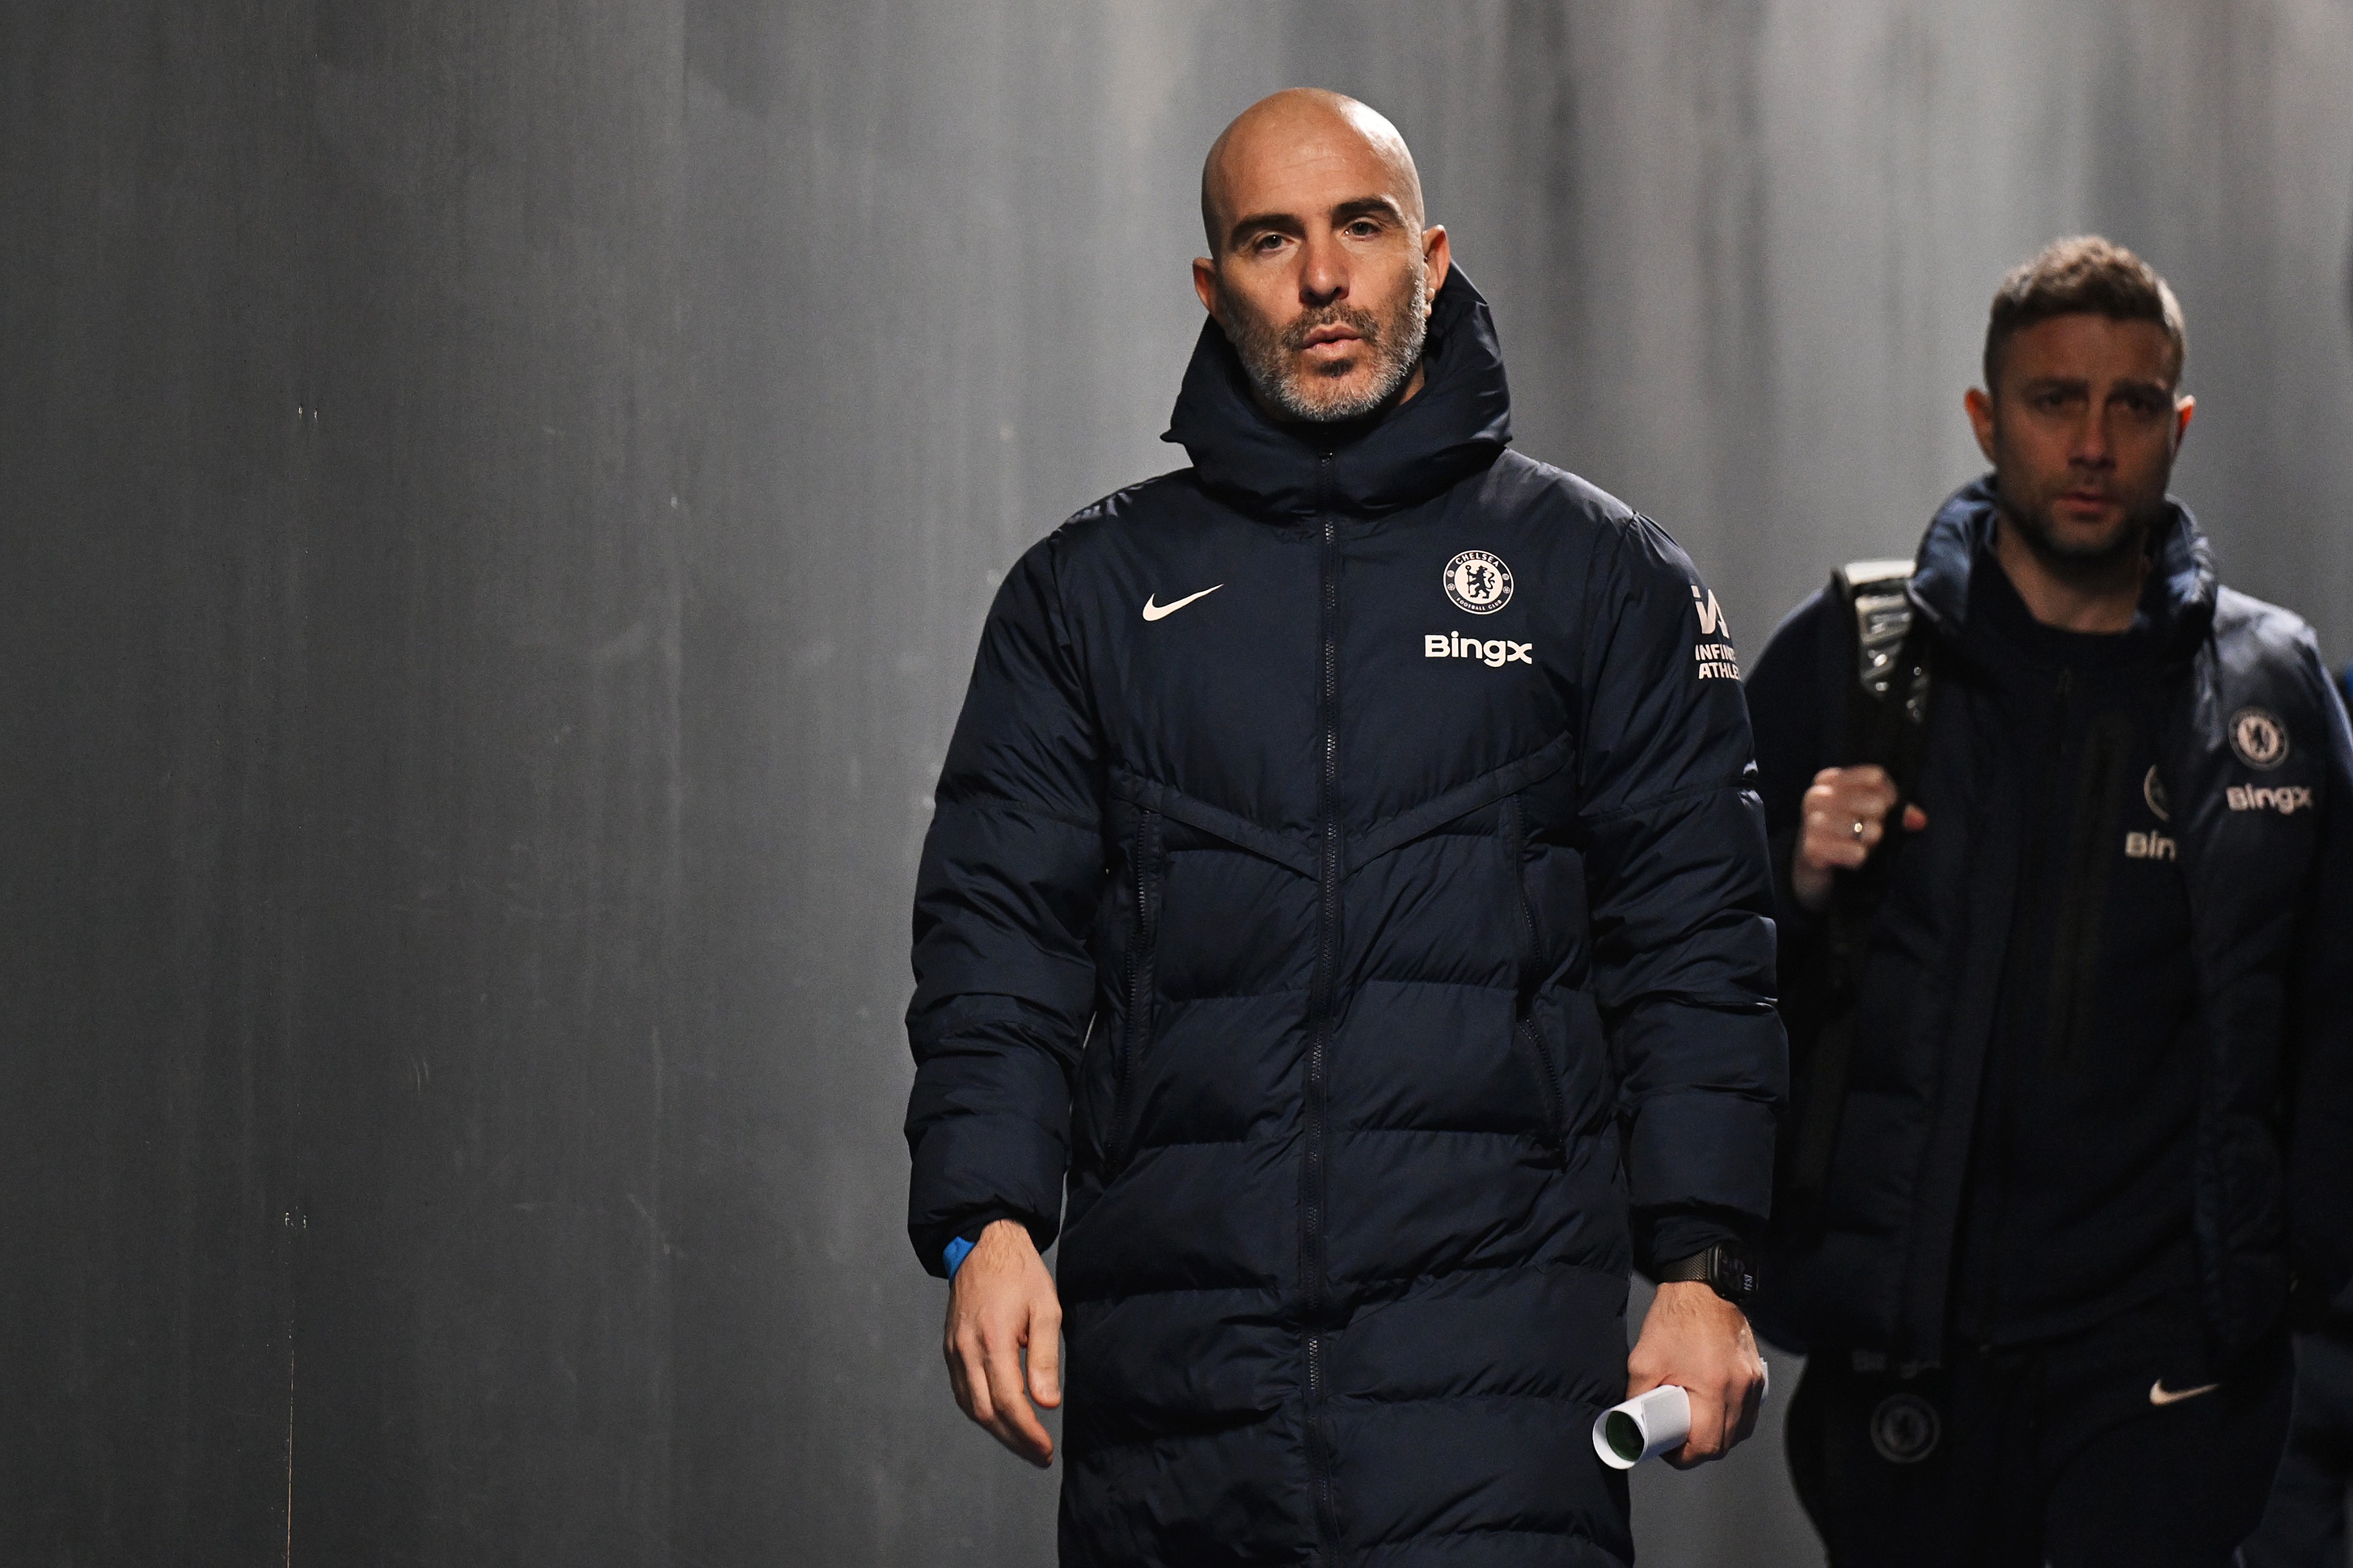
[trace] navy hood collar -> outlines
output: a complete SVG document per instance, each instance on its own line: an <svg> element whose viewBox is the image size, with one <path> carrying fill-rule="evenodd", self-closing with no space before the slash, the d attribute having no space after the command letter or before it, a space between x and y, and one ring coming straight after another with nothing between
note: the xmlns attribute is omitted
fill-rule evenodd
<svg viewBox="0 0 2353 1568"><path fill-rule="evenodd" d="M1962 641L1967 630L1971 572L1980 560L1990 563L1998 506L1990 473L1958 489L1940 507L1920 545L1907 593L1923 615L1949 640ZM2158 524L2152 573L2144 591L2142 607L2160 650L2179 656L2205 637L2212 621L2218 584L2211 548L2189 508L2168 495L2164 517Z"/></svg>
<svg viewBox="0 0 2353 1568"><path fill-rule="evenodd" d="M1373 515L1416 504L1491 464L1511 438L1509 398L1499 345L1488 305L1459 267L1453 267L1432 303L1424 354L1425 385L1411 400L1368 422L1324 426L1277 422L1257 405L1238 354L1214 319L1205 321L1163 440L1185 446L1204 485L1255 512L1282 517L1307 516L1325 507ZM1332 456L1328 492L1319 494L1319 458Z"/></svg>

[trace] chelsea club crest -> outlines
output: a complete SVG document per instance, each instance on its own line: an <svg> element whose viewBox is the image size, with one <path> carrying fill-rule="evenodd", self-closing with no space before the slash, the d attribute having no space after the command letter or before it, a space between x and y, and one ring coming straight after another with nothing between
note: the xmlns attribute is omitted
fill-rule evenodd
<svg viewBox="0 0 2353 1568"><path fill-rule="evenodd" d="M1471 550L1456 555L1445 567L1442 583L1447 596L1459 608L1473 615L1486 615L1503 609L1513 595L1514 580L1509 567L1498 557L1485 551Z"/></svg>

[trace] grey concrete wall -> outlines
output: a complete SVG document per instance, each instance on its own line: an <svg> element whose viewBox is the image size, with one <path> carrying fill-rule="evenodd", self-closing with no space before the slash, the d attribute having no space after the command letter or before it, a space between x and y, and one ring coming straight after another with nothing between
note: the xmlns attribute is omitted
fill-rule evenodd
<svg viewBox="0 0 2353 1568"><path fill-rule="evenodd" d="M249 0L222 6L48 0L0 11L0 1016L13 1092L0 1098L0 1559L52 1563L1036 1563L1048 1550L1053 1492L953 1415L935 1355L939 1299L901 1237L905 901L931 785L993 584L1023 546L1093 495L1182 460L1157 439L1194 328L1192 181L1208 137L1258 94L1299 80L1356 91L1402 125L1463 263L1496 301L1526 450L1582 470L1665 521L1707 571L1748 647L1841 557L1906 548L1935 500L1975 468L1957 405L1993 280L2042 239L2097 226L2147 251L2185 296L2201 410L2180 479L2238 583L2307 612L2337 658L2351 652L2353 15L2337 0L1939 5L1799 0L1282 4L456 0ZM1642 1478L1639 1531L1654 1563L1813 1562L1764 1442L1709 1474Z"/></svg>

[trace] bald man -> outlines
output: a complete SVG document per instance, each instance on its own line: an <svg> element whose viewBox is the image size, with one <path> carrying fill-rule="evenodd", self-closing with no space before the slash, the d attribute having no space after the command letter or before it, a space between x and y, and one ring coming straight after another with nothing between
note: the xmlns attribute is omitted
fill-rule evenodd
<svg viewBox="0 0 2353 1568"><path fill-rule="evenodd" d="M1393 125L1353 100L1293 90L1252 106L1211 148L1200 192L1209 254L1192 264L1205 323L1169 430L1193 464L1088 507L1023 556L997 595L939 785L915 896L910 1234L925 1268L950 1279L945 1358L960 1407L1018 1455L1048 1465L1066 1334L1070 1373L1060 1553L1064 1564L1627 1563L1631 1553L1624 1477L1598 1459L1589 1429L1604 1406L1664 1382L1689 1391L1692 1432L1671 1463L1714 1458L1749 1431L1763 1374L1740 1305L1768 1192L1785 1046L1771 1007L1771 887L1732 635L1688 559L1657 525L1575 477L1510 451L1509 399L1492 318L1425 213L1416 166ZM1629 1268L1662 1280L1630 1360L1624 1328Z"/></svg>

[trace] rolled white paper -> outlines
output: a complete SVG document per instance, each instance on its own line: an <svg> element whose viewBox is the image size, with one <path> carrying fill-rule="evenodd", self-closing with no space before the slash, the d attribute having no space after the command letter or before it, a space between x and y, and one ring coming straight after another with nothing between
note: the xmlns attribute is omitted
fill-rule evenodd
<svg viewBox="0 0 2353 1568"><path fill-rule="evenodd" d="M1592 1429L1592 1441L1598 1457L1612 1468L1624 1469L1683 1446L1690 1432L1690 1405L1688 1394L1679 1385L1662 1384L1641 1395L1609 1408L1597 1417ZM1760 1400L1769 1393L1769 1367L1759 1388Z"/></svg>
<svg viewBox="0 0 2353 1568"><path fill-rule="evenodd" d="M1672 1384L1663 1384L1601 1412L1592 1426L1592 1440L1597 1456L1610 1468L1623 1470L1683 1445L1690 1431L1690 1400L1684 1389Z"/></svg>

